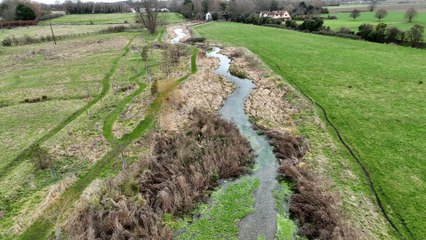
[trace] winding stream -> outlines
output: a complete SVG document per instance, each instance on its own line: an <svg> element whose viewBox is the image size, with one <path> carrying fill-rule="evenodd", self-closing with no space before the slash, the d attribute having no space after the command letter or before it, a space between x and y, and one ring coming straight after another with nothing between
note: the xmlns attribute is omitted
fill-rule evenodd
<svg viewBox="0 0 426 240"><path fill-rule="evenodd" d="M239 78L230 74L229 70L231 61L226 55L220 54L220 48L214 48L212 52L208 53L208 56L218 58L220 62L219 66L214 72L226 78L237 86L237 89L228 97L220 111L221 117L234 123L239 128L240 132L250 143L256 154L256 164L260 167L251 175L256 178L260 179L260 185L255 194L256 201L255 206L255 211L240 221L239 228L239 239L257 239L259 235L269 239L274 239L276 231L276 222L277 212L275 206L275 200L273 195L273 191L278 185L276 178L276 171L278 164L271 147L264 136L259 136L252 127L248 117L245 113L244 108L245 102L255 85L253 84L251 80Z"/></svg>

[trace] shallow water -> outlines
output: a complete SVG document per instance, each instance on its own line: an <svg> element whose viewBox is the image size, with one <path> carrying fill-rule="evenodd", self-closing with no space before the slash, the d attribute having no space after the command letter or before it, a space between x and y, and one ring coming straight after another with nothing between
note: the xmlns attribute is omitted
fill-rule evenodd
<svg viewBox="0 0 426 240"><path fill-rule="evenodd" d="M275 205L275 200L272 192L278 185L276 178L276 171L278 164L271 147L265 137L257 135L250 122L248 117L245 113L244 108L245 102L254 87L253 81L239 78L230 74L229 69L231 61L226 55L220 54L220 48L216 48L211 52L207 56L218 58L220 62L219 66L215 71L215 73L224 77L236 85L236 90L228 97L220 111L221 117L236 124L242 134L250 143L256 154L256 164L260 167L253 173L253 177L260 179L260 185L255 194L256 201L255 206L255 212L250 214L240 221L239 228L239 239L249 240L250 239L257 239L258 236L262 236L268 239L274 239L276 231L276 219L277 213Z"/></svg>
<svg viewBox="0 0 426 240"><path fill-rule="evenodd" d="M181 42L181 41L186 35L183 30L182 28L178 28L174 30L176 34L176 37L171 40L172 45L173 44L176 44L180 42Z"/></svg>

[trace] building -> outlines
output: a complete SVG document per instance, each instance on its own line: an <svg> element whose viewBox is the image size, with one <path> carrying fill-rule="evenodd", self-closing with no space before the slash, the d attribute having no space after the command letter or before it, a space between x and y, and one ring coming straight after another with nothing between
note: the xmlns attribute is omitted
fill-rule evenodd
<svg viewBox="0 0 426 240"><path fill-rule="evenodd" d="M265 12L261 12L259 16L260 17L267 17L275 19L291 20L292 19L288 11L281 10L279 11Z"/></svg>
<svg viewBox="0 0 426 240"><path fill-rule="evenodd" d="M207 21L211 21L212 19L212 14L209 12L208 12L205 17L206 22Z"/></svg>

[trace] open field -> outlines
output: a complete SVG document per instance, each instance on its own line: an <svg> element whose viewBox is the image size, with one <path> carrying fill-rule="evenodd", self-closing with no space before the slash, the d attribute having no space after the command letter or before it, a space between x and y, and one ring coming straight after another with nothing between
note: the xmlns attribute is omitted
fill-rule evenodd
<svg viewBox="0 0 426 240"><path fill-rule="evenodd" d="M114 14L76 14L68 15L50 20L43 21L38 24L43 25L49 25L49 22L56 25L70 24L77 25L87 25L96 24L94 25L103 24L118 24L131 23L135 23L135 13L118 13ZM182 15L175 13L161 13L160 15L167 23L184 21Z"/></svg>
<svg viewBox="0 0 426 240"><path fill-rule="evenodd" d="M50 26L46 25L40 25L34 26L22 27L0 30L0 43L4 38L13 36L18 37L23 37L26 35L39 38L40 37L51 36L51 31ZM57 36L70 35L91 33L98 32L112 26L116 26L119 24L108 24L110 25L102 24L97 25L58 25L52 26L56 37ZM122 23L118 25L123 25Z"/></svg>
<svg viewBox="0 0 426 240"><path fill-rule="evenodd" d="M0 239L13 239L32 226L26 233L29 238L45 236L49 234L53 223L51 219L58 220L57 211L66 212L83 191L93 180L105 177L118 172L122 166L116 162L125 159L127 164L133 164L146 150L146 146L141 145L145 133L154 126L154 121L164 98L180 81L171 82L163 89L161 88L157 98L152 98L146 89L151 83L145 75L145 64L141 60L141 48L160 39L165 30L161 27L153 36L145 30L110 34L100 34L60 40L56 46L49 42L22 46L0 47L0 67L2 71L0 78L0 115L1 119L0 136L0 150L3 154L0 158ZM167 77L160 67L163 49L150 49L146 63L150 66L151 78L161 80ZM111 26L110 25L74 25L55 25L55 29L60 29L66 35L73 31ZM39 34L43 26L9 30L25 35ZM190 52L179 66L179 74L189 74ZM46 169L33 160L35 152L43 152L42 158L49 161ZM179 18L174 15L167 20L174 21ZM42 226L42 232L37 227Z"/></svg>
<svg viewBox="0 0 426 240"><path fill-rule="evenodd" d="M408 239L420 239L426 235L426 219L423 206L426 201L426 165L424 159L426 155L426 142L422 139L426 136L425 85L421 79L426 79L426 54L423 50L308 34L292 31L232 23L212 23L196 28L198 33L212 40L248 48L259 56L275 71L291 82L295 83L304 92L324 107L331 121L340 131L344 139L353 149L367 169L387 213L400 232ZM362 171L354 170L362 177Z"/></svg>
<svg viewBox="0 0 426 240"><path fill-rule="evenodd" d="M416 8L417 11L422 12L426 11L426 4L423 0L423 2L410 3L402 4L397 4L397 2L391 2L385 1L384 4L380 4L376 7L378 8L382 8L387 10L388 11L405 11L408 9L412 7ZM369 5L367 4L349 4L351 5L330 6L326 8L329 10L330 14L348 12L354 9L355 8L361 11L369 11Z"/></svg>
<svg viewBox="0 0 426 240"><path fill-rule="evenodd" d="M380 22L374 17L375 12L361 12L361 15L354 22L350 17L350 13L340 13L332 14L333 16L337 16L338 20L330 20L324 19L324 26L328 26L334 30L338 30L342 27L346 27L354 31L358 31L358 27L364 23L369 24L376 25ZM426 12L419 12L417 16L412 23L408 23L404 18L405 12L389 12L387 17L381 20L381 23L384 23L390 26L396 27L402 30L407 30L411 28L414 24L418 24L426 26ZM423 35L426 36L426 30ZM328 15L322 15L325 17Z"/></svg>

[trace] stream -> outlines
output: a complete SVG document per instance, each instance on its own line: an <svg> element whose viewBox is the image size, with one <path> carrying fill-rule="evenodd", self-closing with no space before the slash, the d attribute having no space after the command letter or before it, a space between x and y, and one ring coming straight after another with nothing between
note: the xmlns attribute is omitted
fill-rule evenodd
<svg viewBox="0 0 426 240"><path fill-rule="evenodd" d="M257 168L251 176L260 180L259 188L254 192L255 200L255 211L251 213L241 220L239 224L239 239L246 240L255 240L259 237L264 237L264 239L273 240L275 237L277 226L277 213L273 191L278 188L278 183L276 179L276 170L278 166L277 160L267 139L263 136L257 134L244 110L245 102L255 86L251 80L237 77L230 74L229 70L231 62L230 58L220 53L220 48L214 48L213 51L208 53L207 56L217 58L220 62L219 67L215 69L215 73L224 77L237 86L236 89L226 100L223 106L220 110L220 116L224 119L234 123L238 128L241 134L249 141L252 148L255 151ZM186 35L182 28L178 28L173 31L177 34L171 41L172 44L178 44Z"/></svg>
<svg viewBox="0 0 426 240"><path fill-rule="evenodd" d="M241 220L239 224L239 239L257 239L259 235L267 239L274 239L276 231L276 221L277 213L275 205L275 199L273 195L273 191L278 185L276 178L276 170L278 166L277 160L267 139L263 136L259 136L253 128L244 110L245 102L255 85L248 79L244 79L231 75L229 71L231 59L225 55L219 53L220 48L214 48L212 52L208 53L208 57L216 57L220 62L219 66L215 71L215 73L224 77L236 85L236 90L228 97L220 111L221 117L226 120L233 122L238 128L241 134L250 142L251 146L255 151L256 157L256 163L258 167L251 176L260 179L260 185L254 194L256 199L255 206L255 211Z"/></svg>

